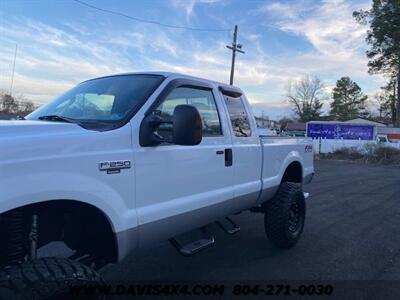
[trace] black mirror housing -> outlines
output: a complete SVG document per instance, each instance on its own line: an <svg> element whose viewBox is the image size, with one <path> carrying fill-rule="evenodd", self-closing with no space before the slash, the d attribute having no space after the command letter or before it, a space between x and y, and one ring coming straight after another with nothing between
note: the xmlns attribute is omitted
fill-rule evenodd
<svg viewBox="0 0 400 300"><path fill-rule="evenodd" d="M142 122L140 126L139 142L142 147L156 146L163 142L162 138L161 137L156 135L155 133L157 129L160 124L164 123L164 122L160 116L150 114L145 117Z"/></svg>
<svg viewBox="0 0 400 300"><path fill-rule="evenodd" d="M198 111L194 106L190 105L179 105L175 107L173 115L173 143L180 145L197 145L201 143L202 139L202 122L201 117Z"/></svg>
<svg viewBox="0 0 400 300"><path fill-rule="evenodd" d="M175 107L172 121L166 121L160 116L151 114L146 116L143 120L140 126L139 142L142 147L149 147L156 146L163 143L172 143L180 145L198 145L202 140L202 122L201 117L198 111L194 106L188 105L179 105ZM157 134L157 130L160 125L166 123L173 124L172 140L166 140L161 136Z"/></svg>

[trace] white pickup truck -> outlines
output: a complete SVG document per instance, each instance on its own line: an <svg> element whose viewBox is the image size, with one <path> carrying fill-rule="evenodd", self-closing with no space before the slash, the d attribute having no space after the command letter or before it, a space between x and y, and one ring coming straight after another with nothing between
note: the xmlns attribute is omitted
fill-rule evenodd
<svg viewBox="0 0 400 300"><path fill-rule="evenodd" d="M0 295L30 295L36 291L44 298L62 292L61 286L73 282L85 282L101 278L94 269L109 263L120 261L133 250L163 239L169 239L182 254L189 255L212 245L215 239L206 225L217 221L223 231L232 234L240 229L228 216L248 210L265 214L265 231L269 239L280 248L292 247L298 240L304 226L306 193L302 190L303 185L310 182L314 173L312 142L305 138L260 137L257 133L256 123L244 94L239 88L216 82L173 73L155 73L133 73L102 77L84 82L27 116L25 120L0 122L0 265L3 269L0 273ZM54 255L48 258L42 248L54 241L61 241L72 251L68 258ZM43 281L48 281L48 287L42 291Z"/></svg>

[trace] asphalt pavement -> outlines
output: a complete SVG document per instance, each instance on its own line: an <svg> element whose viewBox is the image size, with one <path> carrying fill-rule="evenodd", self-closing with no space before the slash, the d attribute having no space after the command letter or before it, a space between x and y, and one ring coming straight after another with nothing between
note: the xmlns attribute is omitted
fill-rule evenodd
<svg viewBox="0 0 400 300"><path fill-rule="evenodd" d="M211 227L216 239L215 246L190 257L182 257L167 241L158 244L151 248L143 249L137 251L118 264L107 267L101 272L107 280L299 280L400 280L400 168L380 165L367 165L348 162L330 161L316 161L316 174L312 183L304 188L311 195L307 203L307 216L302 238L294 248L287 250L277 249L266 237L263 224L263 215L247 212L232 217L242 227L240 232L232 236L227 235L215 226Z"/></svg>

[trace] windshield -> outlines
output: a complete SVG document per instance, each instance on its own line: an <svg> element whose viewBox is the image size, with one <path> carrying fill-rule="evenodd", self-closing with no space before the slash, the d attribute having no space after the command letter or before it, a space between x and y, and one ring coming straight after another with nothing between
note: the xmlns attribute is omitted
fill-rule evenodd
<svg viewBox="0 0 400 300"><path fill-rule="evenodd" d="M106 77L83 82L51 102L28 115L26 119L33 120L45 119L48 120L58 120L50 117L62 117L79 122L85 121L91 123L100 121L102 122L113 123L124 120L128 117L132 117L159 85L163 79L163 76L147 75L120 75L118 76Z"/></svg>

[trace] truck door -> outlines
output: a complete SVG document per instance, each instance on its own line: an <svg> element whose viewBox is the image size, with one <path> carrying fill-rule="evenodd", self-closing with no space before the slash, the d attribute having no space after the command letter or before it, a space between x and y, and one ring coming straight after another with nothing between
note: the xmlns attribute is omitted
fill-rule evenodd
<svg viewBox="0 0 400 300"><path fill-rule="evenodd" d="M198 146L185 146L170 144L163 144L153 147L142 147L135 154L136 207L139 221L140 243L145 244L161 237L169 237L199 227L229 214L233 211L232 198L233 168L225 166L225 149L231 149L231 140L224 111L223 103L216 103L214 95L219 92L202 84L198 86L192 83L188 85L181 85L174 88L152 109L150 113L157 114L166 119L171 119L175 106L182 104L190 104L197 108L202 118L203 126L203 140ZM166 125L159 126L157 133L165 138L172 135L172 125Z"/></svg>
<svg viewBox="0 0 400 300"><path fill-rule="evenodd" d="M256 125L248 109L244 102L243 96L233 96L223 95L230 119L232 135L232 162L234 169L234 192L236 211L248 208L256 203L261 187L261 176L262 158L260 140L256 129Z"/></svg>

